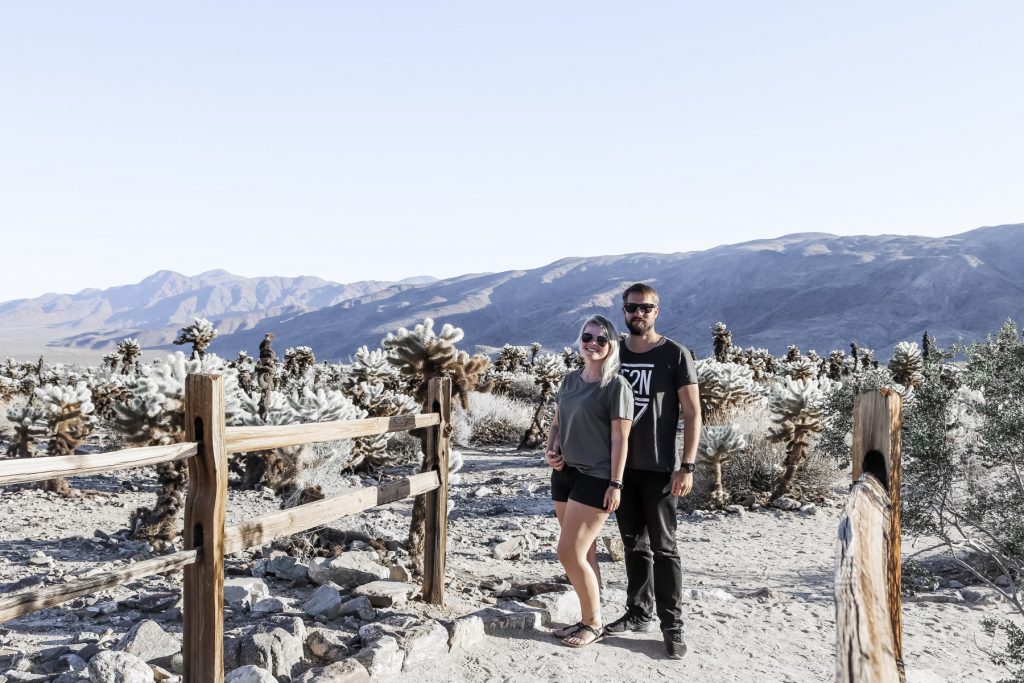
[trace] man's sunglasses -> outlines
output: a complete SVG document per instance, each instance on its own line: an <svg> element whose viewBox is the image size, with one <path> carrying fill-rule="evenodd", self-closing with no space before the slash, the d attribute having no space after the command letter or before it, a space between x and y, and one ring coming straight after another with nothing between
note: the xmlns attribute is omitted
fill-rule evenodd
<svg viewBox="0 0 1024 683"><path fill-rule="evenodd" d="M645 315L651 312L658 306L656 304L646 303L624 303L624 310L629 313L634 313L638 310L642 311Z"/></svg>
<svg viewBox="0 0 1024 683"><path fill-rule="evenodd" d="M604 347L608 344L609 340L607 337L600 335L595 337L593 334L586 332L581 335L580 340L584 343L588 343L595 340L599 347Z"/></svg>

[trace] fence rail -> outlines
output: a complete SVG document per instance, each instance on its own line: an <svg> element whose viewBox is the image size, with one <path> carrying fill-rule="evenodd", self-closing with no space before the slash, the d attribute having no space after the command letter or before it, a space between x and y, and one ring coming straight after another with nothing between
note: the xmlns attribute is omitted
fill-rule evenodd
<svg viewBox="0 0 1024 683"><path fill-rule="evenodd" d="M0 599L0 623L133 580L178 569L183 569L183 656L185 682L223 682L223 556L319 526L330 521L413 496L424 496L426 512L423 594L425 601L443 605L446 545L447 491L451 382L449 378L434 378L429 383L425 412L413 415L285 426L227 427L224 421L224 382L218 375L188 375L185 385L185 443L129 449L100 454L0 460L0 485L44 481L58 477L71 477L184 460L189 468L189 487L185 506L184 551L135 563L103 574ZM382 434L412 429L428 429L423 472L379 486L360 489L225 527L229 454Z"/></svg>
<svg viewBox="0 0 1024 683"><path fill-rule="evenodd" d="M902 654L900 505L901 453L900 437L902 402L900 396L891 391L882 390L858 395L854 404L853 455L853 484L838 531L834 588L836 608L836 680L840 683L901 683L905 678Z"/></svg>

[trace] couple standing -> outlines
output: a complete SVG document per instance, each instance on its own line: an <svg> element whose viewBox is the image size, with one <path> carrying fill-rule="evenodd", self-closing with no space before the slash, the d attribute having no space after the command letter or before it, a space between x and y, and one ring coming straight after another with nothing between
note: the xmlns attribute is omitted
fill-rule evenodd
<svg viewBox="0 0 1024 683"><path fill-rule="evenodd" d="M688 350L654 330L660 307L656 290L638 282L623 292L624 322L629 331L621 343L612 323L600 315L586 321L577 340L584 367L566 376L556 398L556 412L550 428L545 459L552 469L552 496L561 531L556 554L580 600L582 621L554 632L569 647L585 647L609 632L650 631L657 613L669 658L680 659L686 651L682 628L682 572L675 538L677 497L690 493L701 424L696 372ZM614 511L626 552L627 596L625 615L605 626L600 609L600 571L596 556L596 539L610 513ZM682 416L684 428L683 448L676 453L677 423Z"/></svg>

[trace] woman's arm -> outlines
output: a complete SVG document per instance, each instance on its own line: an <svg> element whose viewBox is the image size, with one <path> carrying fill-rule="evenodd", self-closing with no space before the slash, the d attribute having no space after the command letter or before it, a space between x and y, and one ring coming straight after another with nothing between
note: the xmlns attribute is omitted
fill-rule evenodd
<svg viewBox="0 0 1024 683"><path fill-rule="evenodd" d="M552 468L556 470L562 470L564 463L559 448L558 408L556 404L555 412L550 425L545 455L546 462Z"/></svg>
<svg viewBox="0 0 1024 683"><path fill-rule="evenodd" d="M626 463L628 438L632 423L629 419L616 418L611 420L611 481L622 482ZM622 492L617 488L609 486L606 492L604 502L606 511L613 512L618 508Z"/></svg>

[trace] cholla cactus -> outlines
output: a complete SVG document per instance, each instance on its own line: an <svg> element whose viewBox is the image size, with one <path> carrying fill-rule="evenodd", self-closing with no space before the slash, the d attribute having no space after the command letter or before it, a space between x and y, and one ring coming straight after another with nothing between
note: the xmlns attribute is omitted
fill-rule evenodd
<svg viewBox="0 0 1024 683"><path fill-rule="evenodd" d="M165 359L143 367L141 373L127 387L128 397L114 405L114 424L124 435L126 441L140 446L178 443L184 439L184 389L186 376L191 373L217 373L225 379L225 414L229 423L236 424L241 420L241 399L244 394L238 387L236 373L218 357L211 354L200 360L187 360L181 352L176 352ZM172 541L176 534L175 519L184 503L184 488L187 482L187 470L183 461L157 465L160 488L155 506L151 508L140 507L133 513L131 523L134 536L162 546Z"/></svg>
<svg viewBox="0 0 1024 683"><path fill-rule="evenodd" d="M703 429L698 448L697 461L712 465L714 473L714 488L711 494L711 498L719 507L723 507L728 501L729 497L723 486L722 465L732 456L738 453L747 447L747 443L738 426L733 424L714 426L707 426Z"/></svg>
<svg viewBox="0 0 1024 683"><path fill-rule="evenodd" d="M195 318L191 324L180 330L178 336L172 343L178 345L191 344L193 349L191 359L201 359L205 357L207 348L219 332L210 321L204 318Z"/></svg>
<svg viewBox="0 0 1024 683"><path fill-rule="evenodd" d="M268 404L271 399L271 393L277 389L277 371L276 354L272 347L273 333L266 333L259 346L259 361L256 366L257 380L261 395L258 412L262 419L266 419L268 412Z"/></svg>
<svg viewBox="0 0 1024 683"><path fill-rule="evenodd" d="M923 380L922 372L924 364L920 350L917 344L913 342L901 342L896 345L893 356L888 364L888 368L892 375L893 381L905 387L911 388L919 386Z"/></svg>
<svg viewBox="0 0 1024 683"><path fill-rule="evenodd" d="M723 363L713 360L707 359L698 361L696 365L702 412L706 417L706 423L713 423L722 419L729 409L757 400L761 395L761 390L753 379L753 371L747 366L735 363Z"/></svg>
<svg viewBox="0 0 1024 683"><path fill-rule="evenodd" d="M542 349L542 345L538 342L532 342L529 348L530 354L529 365L532 366Z"/></svg>
<svg viewBox="0 0 1024 683"><path fill-rule="evenodd" d="M118 342L115 353L120 363L121 373L125 375L136 374L139 370L139 361L142 351L140 344L136 339L128 337Z"/></svg>
<svg viewBox="0 0 1024 683"><path fill-rule="evenodd" d="M464 337L464 331L449 324L443 325L440 333L433 332L434 321L428 318L410 330L401 328L383 338L382 346L393 353L388 360L399 369L403 376L415 382L417 399L421 405L425 399L429 379L446 375L452 378L453 396L458 398L464 408L468 408L468 394L479 382L480 376L491 363L484 355L469 356L466 352L458 350L455 345Z"/></svg>
<svg viewBox="0 0 1024 683"><path fill-rule="evenodd" d="M90 389L83 380L74 386L48 385L35 391L41 405L47 414L47 422L51 437L48 451L52 455L71 455L92 430L95 423L93 404Z"/></svg>
<svg viewBox="0 0 1024 683"><path fill-rule="evenodd" d="M369 417L386 417L419 412L420 406L413 397L404 392L405 388L400 372L389 360L389 354L381 349L370 350L365 345L357 350L352 364L346 368L346 373L342 384L346 393ZM387 454L388 434L356 438L351 467L371 468L384 465L388 460Z"/></svg>
<svg viewBox="0 0 1024 683"><path fill-rule="evenodd" d="M23 457L33 457L35 450L35 440L46 433L46 411L42 407L25 402L15 405L8 409L6 417L12 423L14 438L8 446L6 453L8 456Z"/></svg>
<svg viewBox="0 0 1024 683"><path fill-rule="evenodd" d="M774 376L777 371L777 364L775 358L767 349L751 347L745 349L733 346L728 349L726 362L744 364L752 370L754 381L763 382Z"/></svg>
<svg viewBox="0 0 1024 683"><path fill-rule="evenodd" d="M283 371L287 387L299 387L306 383L306 372L315 365L316 361L315 355L310 346L297 346L285 349Z"/></svg>
<svg viewBox="0 0 1024 683"><path fill-rule="evenodd" d="M937 349L937 345L933 336L932 338L926 330L923 335L922 344L922 355L924 360L927 361L932 356L934 356Z"/></svg>
<svg viewBox="0 0 1024 683"><path fill-rule="evenodd" d="M845 353L841 350L832 350L829 355L827 363L827 370L826 374L832 381L841 381L843 377L849 374L849 368L847 364Z"/></svg>
<svg viewBox="0 0 1024 683"><path fill-rule="evenodd" d="M805 455L812 435L820 430L823 403L833 383L826 378L795 380L786 375L773 386L769 398L772 425L769 430L769 439L786 444L787 455L784 470L773 489L771 499L775 500L790 491L795 474Z"/></svg>
<svg viewBox="0 0 1024 683"><path fill-rule="evenodd" d="M523 346L515 346L506 344L498 354L493 363L494 370L505 372L514 372L531 367L528 359L531 349Z"/></svg>
<svg viewBox="0 0 1024 683"><path fill-rule="evenodd" d="M729 359L729 352L732 346L732 333L729 331L724 323L719 321L712 329L715 360L719 362L727 362Z"/></svg>
<svg viewBox="0 0 1024 683"><path fill-rule="evenodd" d="M563 348L561 355L563 363L569 370L573 370L581 368L584 366L584 362L577 349L568 346Z"/></svg>
<svg viewBox="0 0 1024 683"><path fill-rule="evenodd" d="M547 437L547 426L544 419L548 403L559 387L568 370L560 356L553 354L543 354L536 359L533 365L534 382L541 389L541 395L530 426L523 435L519 445L520 450L537 448L543 445Z"/></svg>
<svg viewBox="0 0 1024 683"><path fill-rule="evenodd" d="M801 357L801 353L799 348L795 345L789 345L787 351L787 353L784 360L787 362L792 362L796 360Z"/></svg>
<svg viewBox="0 0 1024 683"><path fill-rule="evenodd" d="M781 369L783 374L795 380L811 380L819 376L819 367L817 362L810 356L799 356L795 360L784 362Z"/></svg>
<svg viewBox="0 0 1024 683"><path fill-rule="evenodd" d="M239 387L248 394L252 394L256 391L258 387L255 380L255 362L251 356L244 351L239 351L234 361L230 361L229 365L236 370L238 378Z"/></svg>

